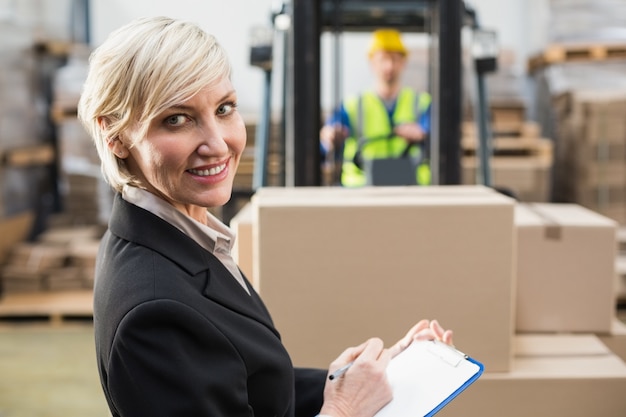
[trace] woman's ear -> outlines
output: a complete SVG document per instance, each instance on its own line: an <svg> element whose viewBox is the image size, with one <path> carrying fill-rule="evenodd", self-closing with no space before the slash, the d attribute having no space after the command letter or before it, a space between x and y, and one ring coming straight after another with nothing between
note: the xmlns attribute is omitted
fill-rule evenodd
<svg viewBox="0 0 626 417"><path fill-rule="evenodd" d="M109 123L108 119L104 116L98 116L97 119L97 123L102 132L106 132L108 128Z"/></svg>
<svg viewBox="0 0 626 417"><path fill-rule="evenodd" d="M124 145L120 139L118 137L108 140L108 146L111 151L115 154L117 158L121 159L125 159L129 156L129 152L128 148Z"/></svg>
<svg viewBox="0 0 626 417"><path fill-rule="evenodd" d="M118 136L113 138L107 138L107 145L110 150L120 159L126 159L129 155L129 150L120 139ZM106 132L108 129L108 121L106 117L102 116L97 118L97 122L100 128L106 136Z"/></svg>

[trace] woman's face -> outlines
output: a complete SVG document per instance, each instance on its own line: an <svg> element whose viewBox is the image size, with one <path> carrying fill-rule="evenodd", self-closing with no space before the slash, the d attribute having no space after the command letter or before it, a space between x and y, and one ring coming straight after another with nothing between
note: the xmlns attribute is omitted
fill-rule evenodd
<svg viewBox="0 0 626 417"><path fill-rule="evenodd" d="M236 108L236 94L229 78L223 78L215 84L201 90L192 98L181 104L166 110L150 122L146 137L135 142L126 161L129 170L147 190L163 198L182 212L200 220L206 219L206 208L223 205L230 199L233 181L246 141L246 132L243 120Z"/></svg>

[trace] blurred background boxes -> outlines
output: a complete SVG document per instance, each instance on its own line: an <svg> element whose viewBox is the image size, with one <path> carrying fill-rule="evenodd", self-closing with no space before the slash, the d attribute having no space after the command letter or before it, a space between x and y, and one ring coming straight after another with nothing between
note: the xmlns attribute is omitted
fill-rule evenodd
<svg viewBox="0 0 626 417"><path fill-rule="evenodd" d="M44 293L65 290L89 290L93 289L95 260L102 231L100 227L94 226L51 229L41 234L35 242L15 242L7 255L6 261L0 269L0 284L2 288L3 296L24 293Z"/></svg>
<svg viewBox="0 0 626 417"><path fill-rule="evenodd" d="M492 180L496 186L511 191L520 201L535 202L545 202L550 200L550 174L552 166L552 159L539 155L531 155L527 156L493 157L490 163ZM465 184L474 184L479 182L476 177L480 166L477 157L464 157L462 164L462 176Z"/></svg>
<svg viewBox="0 0 626 417"><path fill-rule="evenodd" d="M540 108L541 112L550 115L550 119L543 123L547 127L551 126L555 137L554 164L552 172L550 201L577 203L613 219L622 225L626 223L626 139L626 87L622 81L625 67L623 63L617 62L613 64L562 64L547 69L538 76L545 87L543 95L550 94L549 105Z"/></svg>
<svg viewBox="0 0 626 417"><path fill-rule="evenodd" d="M26 239L26 238L30 233L32 228L35 215L31 212L25 212L10 217L0 218L0 265L4 262L14 245Z"/></svg>
<svg viewBox="0 0 626 417"><path fill-rule="evenodd" d="M359 190L337 189L332 191L316 188L295 192L290 189L259 190L253 198L253 255L255 280L296 365L325 367L344 349L375 335L381 336L389 345L399 338L421 318L437 318L445 327L454 329L456 343L482 360L491 371L509 370L513 329L514 200L482 187L414 188L414 192L380 188Z"/></svg>

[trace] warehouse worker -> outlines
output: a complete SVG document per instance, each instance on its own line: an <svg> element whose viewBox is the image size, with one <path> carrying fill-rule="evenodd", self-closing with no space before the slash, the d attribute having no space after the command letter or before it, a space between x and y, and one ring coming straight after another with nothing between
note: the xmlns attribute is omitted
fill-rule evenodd
<svg viewBox="0 0 626 417"><path fill-rule="evenodd" d="M418 94L410 88L402 86L402 75L406 67L407 59L407 50L398 31L390 29L380 29L373 33L368 53L370 65L375 79L373 88L356 96L345 99L340 107L327 121L320 131L320 138L323 152L343 152L341 184L349 187L366 185L366 178L363 168L363 160L368 159L397 158L408 156L421 161L416 169L416 183L423 185L430 184L430 171L425 153L426 140L430 127L430 110L431 98L428 93Z"/></svg>
<svg viewBox="0 0 626 417"><path fill-rule="evenodd" d="M452 333L433 320L420 320L397 343L385 346L381 339L373 337L340 353L327 369L295 368L269 313L257 292L234 262L229 252L235 237L232 231L206 209L224 205L231 197L234 177L246 144L246 127L237 107L237 93L231 81L231 68L226 52L213 37L194 24L163 17L138 19L115 31L91 55L89 72L78 107L79 118L94 139L106 180L116 192L108 226L97 257L94 296L94 324L97 361L101 383L112 417L235 416L293 416L371 417L392 398L392 391L385 371L390 360L417 339L436 339L452 345ZM351 363L339 381L329 381L329 375Z"/></svg>

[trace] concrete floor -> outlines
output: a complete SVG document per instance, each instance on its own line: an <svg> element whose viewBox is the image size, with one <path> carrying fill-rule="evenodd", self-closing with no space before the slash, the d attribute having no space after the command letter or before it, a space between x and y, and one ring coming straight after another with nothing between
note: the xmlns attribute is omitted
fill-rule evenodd
<svg viewBox="0 0 626 417"><path fill-rule="evenodd" d="M93 343L93 326L89 320L64 322L60 325L52 325L46 321L32 322L22 320L18 322L0 322L0 417L109 417L110 415L101 391L97 373ZM626 324L626 308L618 310L618 317Z"/></svg>
<svg viewBox="0 0 626 417"><path fill-rule="evenodd" d="M53 326L45 322L23 322L4 323L0 325L0 417L110 417L100 386L96 367L93 338L93 327L91 322L65 323L60 326Z"/></svg>

